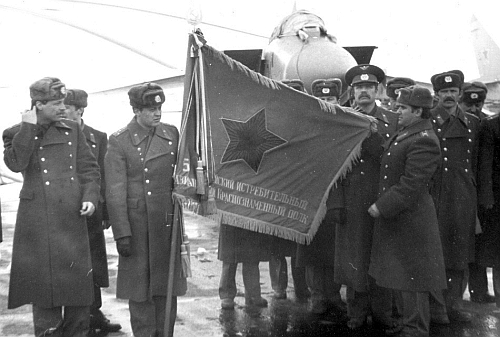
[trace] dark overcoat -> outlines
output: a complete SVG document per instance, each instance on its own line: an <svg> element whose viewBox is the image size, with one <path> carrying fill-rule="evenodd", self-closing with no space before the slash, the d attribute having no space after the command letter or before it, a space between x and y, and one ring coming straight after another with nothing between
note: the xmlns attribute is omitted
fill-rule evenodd
<svg viewBox="0 0 500 337"><path fill-rule="evenodd" d="M378 132L364 141L359 162L353 165L352 169L340 183L335 197L328 201L333 204L327 207L339 207L345 209L345 221L336 224L335 245L335 282L353 287L355 291L362 292L367 291L367 275L369 266L371 250L374 220L368 213L368 209L376 200L378 191L380 167L380 157L383 151L383 143L397 131L398 114L379 107L371 114L378 119Z"/></svg>
<svg viewBox="0 0 500 337"><path fill-rule="evenodd" d="M334 247L335 241L335 231L336 223L343 220L340 219L344 214L343 210L339 209L327 209L327 212L316 233L312 241L309 245L297 244L296 261L296 266L302 267L311 266L334 268L335 260L335 251Z"/></svg>
<svg viewBox="0 0 500 337"><path fill-rule="evenodd" d="M446 288L445 271L436 213L431 195L429 193L429 184L441 161L439 142L428 119L423 119L401 130L384 145L384 152L381 162L379 196L375 204L382 215L375 221L370 267L369 273L381 287L407 291L422 291L440 290Z"/></svg>
<svg viewBox="0 0 500 337"><path fill-rule="evenodd" d="M486 267L500 268L500 115L495 115L481 121L479 137L478 184L478 203L480 207L480 216L482 233L476 236L476 262ZM485 205L493 205L492 209L486 209Z"/></svg>
<svg viewBox="0 0 500 337"><path fill-rule="evenodd" d="M443 108L439 106L432 110L432 121L434 130L440 142L442 158L441 164L434 177L431 186L431 192L437 212L446 269L464 270L468 267L468 263L474 261L474 250L477 202L476 179L478 144L479 118L474 115L464 112L458 107L455 116L445 117L447 114Z"/></svg>
<svg viewBox="0 0 500 337"><path fill-rule="evenodd" d="M82 129L88 144L98 163L100 170L101 177L100 184L100 198L93 215L87 218L87 222L91 255L94 281L94 283L100 287L109 287L108 267L107 260L106 245L102 222L109 219L105 201L105 184L104 159L108 142L106 133L97 130L83 123L82 119Z"/></svg>
<svg viewBox="0 0 500 337"><path fill-rule="evenodd" d="M142 302L154 296L166 296L171 244L173 213L174 209L172 196L174 167L177 159L178 131L174 126L162 123L156 127L152 135L148 136L149 131L141 127L134 118L127 126L110 136L108 150L105 157L106 201L111 225L115 240L131 235L131 256L127 257L119 256L117 283L117 297ZM186 279L181 277L181 262L179 253L174 270L174 296L184 295L187 288ZM180 238L176 248L180 253Z"/></svg>
<svg viewBox="0 0 500 337"><path fill-rule="evenodd" d="M248 230L225 224L221 224L219 232L218 255L218 259L224 262L231 263L269 261L271 250L271 246L273 241L273 237L269 235Z"/></svg>
<svg viewBox="0 0 500 337"><path fill-rule="evenodd" d="M90 201L96 206L99 198L99 168L78 125L73 121L52 123L46 132L42 133L42 127L24 122L5 130L3 134L4 148L4 159L8 168L15 172L21 172L24 178L22 186L14 236L8 307L13 308L32 303L45 308L61 306L88 306L94 301L93 292L92 271L86 218L79 215L83 201Z"/></svg>

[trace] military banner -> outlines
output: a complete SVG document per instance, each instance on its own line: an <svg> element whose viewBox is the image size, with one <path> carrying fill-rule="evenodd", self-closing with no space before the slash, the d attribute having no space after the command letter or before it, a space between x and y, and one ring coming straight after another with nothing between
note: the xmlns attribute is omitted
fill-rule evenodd
<svg viewBox="0 0 500 337"><path fill-rule="evenodd" d="M184 206L200 213L214 213L222 223L272 235L302 243L310 243L326 211L325 203L330 189L347 171L359 155L362 141L369 135L372 119L358 113L320 100L256 73L206 44L193 34L187 65L179 157L176 173L176 195L183 199Z"/></svg>

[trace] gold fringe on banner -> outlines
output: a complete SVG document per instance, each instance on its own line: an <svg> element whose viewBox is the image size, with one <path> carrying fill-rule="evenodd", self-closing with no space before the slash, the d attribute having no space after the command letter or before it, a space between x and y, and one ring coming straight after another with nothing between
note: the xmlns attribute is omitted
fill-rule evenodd
<svg viewBox="0 0 500 337"><path fill-rule="evenodd" d="M236 214L220 210L217 210L218 216L217 218L211 217L213 219L225 224L261 233L267 234L294 241L303 244L308 243L313 239L308 237L309 235L291 229L261 221L254 218L250 218Z"/></svg>
<svg viewBox="0 0 500 337"><path fill-rule="evenodd" d="M360 157L361 149L361 143L359 143L351 152L340 169L335 176L330 184L323 197L320 205L312 222L308 233L302 233L286 227L271 224L267 222L220 210L217 210L217 214L207 216L217 222L257 232L271 235L303 244L310 244L320 225L326 214L326 204L331 188L350 171L354 162Z"/></svg>

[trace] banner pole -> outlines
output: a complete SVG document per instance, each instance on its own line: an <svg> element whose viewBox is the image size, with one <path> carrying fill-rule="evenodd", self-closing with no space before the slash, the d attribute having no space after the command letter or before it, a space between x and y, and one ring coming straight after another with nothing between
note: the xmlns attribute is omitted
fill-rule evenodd
<svg viewBox="0 0 500 337"><path fill-rule="evenodd" d="M179 223L184 219L180 215L182 211L182 205L179 199L172 192L172 197L174 204L174 214L172 226L172 233L170 245L169 264L167 283L164 330L164 335L169 337L173 336L173 328L171 332L170 326L173 326L171 318L173 299L173 291L175 271L175 265L177 254L180 254L180 247L178 247L179 234L179 226L184 224ZM188 44L188 52L192 47L194 33L191 33ZM189 110L186 105L187 112L186 113L186 121L182 122L187 122ZM194 80L192 76L190 80ZM188 77L188 74L184 75ZM173 323L175 324L175 318Z"/></svg>
<svg viewBox="0 0 500 337"><path fill-rule="evenodd" d="M203 53L200 48L199 56L199 60L200 84L200 92L201 114L201 126L202 130L201 134L202 156L203 165L208 168L208 161L207 154L208 150L207 145L207 123L206 98L205 87L204 70Z"/></svg>
<svg viewBox="0 0 500 337"><path fill-rule="evenodd" d="M171 336L174 334L170 334L172 303L173 303L173 289L175 270L175 262L177 255L177 242L179 234L180 219L179 214L182 210L178 207L182 207L178 201L176 197L174 197L174 217L172 227L172 233L170 250L169 261L169 271L167 284L167 288L166 307L165 313L164 336Z"/></svg>

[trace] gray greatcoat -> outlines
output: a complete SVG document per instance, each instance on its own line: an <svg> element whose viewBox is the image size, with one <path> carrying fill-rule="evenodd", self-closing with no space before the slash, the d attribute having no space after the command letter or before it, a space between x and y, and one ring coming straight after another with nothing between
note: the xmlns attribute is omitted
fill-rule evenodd
<svg viewBox="0 0 500 337"><path fill-rule="evenodd" d="M86 218L79 215L83 201L89 201L96 205L99 198L99 168L78 125L73 121L52 123L45 133L40 126L23 122L4 131L4 159L8 168L15 172L21 172L24 178L17 215L13 246L8 308L13 308L32 303L45 308L64 306L88 306L94 301L93 292L92 271L86 222Z"/></svg>
<svg viewBox="0 0 500 337"><path fill-rule="evenodd" d="M445 271L436 213L431 195L429 193L429 185L432 177L441 162L439 142L428 119L423 119L400 131L383 146L385 150L381 162L379 196L375 204L382 215L375 221L371 259L369 274L374 277L378 285L382 287L406 291L422 291L440 290L446 288Z"/></svg>
<svg viewBox="0 0 500 337"><path fill-rule="evenodd" d="M343 209L345 213L344 220L336 224L335 243L335 267L334 271L335 282L349 286L358 292L367 292L367 277L370 259L374 221L368 213L368 209L377 197L379 182L380 160L383 150L382 144L397 131L398 114L376 106L374 111L370 114L378 119L378 132L365 140L362 147L361 158L338 184L338 188L332 191L327 202L328 208L338 208Z"/></svg>
<svg viewBox="0 0 500 337"><path fill-rule="evenodd" d="M479 118L474 115L464 112L458 107L456 117L452 116L446 120L446 113L443 108L439 106L433 110L431 119L434 130L440 142L442 157L441 164L431 184L431 190L437 213L446 269L465 270L470 262L474 262L475 244L476 209L477 209L476 174L478 147Z"/></svg>
<svg viewBox="0 0 500 337"><path fill-rule="evenodd" d="M169 261L173 214L174 210L172 196L174 167L177 159L178 131L174 126L162 123L156 127L152 135L148 137L148 131L140 126L134 118L127 126L110 136L108 150L105 157L106 191L107 208L115 240L131 235L131 256L127 257L119 256L117 284L117 297L142 302L154 296L166 296L169 270ZM187 287L186 279L181 277L180 253L175 266L174 289L174 296L184 295ZM180 252L180 239L176 250Z"/></svg>

